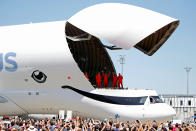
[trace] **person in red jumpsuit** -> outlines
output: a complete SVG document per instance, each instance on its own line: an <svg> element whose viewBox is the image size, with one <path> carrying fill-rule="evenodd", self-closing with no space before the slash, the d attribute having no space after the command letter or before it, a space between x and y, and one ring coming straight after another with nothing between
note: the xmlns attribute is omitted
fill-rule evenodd
<svg viewBox="0 0 196 131"><path fill-rule="evenodd" d="M120 84L122 89L123 89L123 84L122 79L123 81L123 77L119 72L118 79L118 86L120 89Z"/></svg>
<svg viewBox="0 0 196 131"><path fill-rule="evenodd" d="M102 71L102 74L104 78L104 88L108 87L108 77L109 77L111 73L107 74Z"/></svg>
<svg viewBox="0 0 196 131"><path fill-rule="evenodd" d="M96 76L97 87L100 88L101 88L101 76L99 72Z"/></svg>
<svg viewBox="0 0 196 131"><path fill-rule="evenodd" d="M117 80L118 80L117 76L113 71L113 86L111 87L116 88L117 84Z"/></svg>
<svg viewBox="0 0 196 131"><path fill-rule="evenodd" d="M89 74L85 73L85 77L89 80L88 75Z"/></svg>

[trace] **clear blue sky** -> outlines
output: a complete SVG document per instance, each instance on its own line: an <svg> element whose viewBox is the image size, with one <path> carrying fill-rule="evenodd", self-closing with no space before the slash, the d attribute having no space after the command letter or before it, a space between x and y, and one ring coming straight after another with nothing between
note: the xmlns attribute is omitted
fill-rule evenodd
<svg viewBox="0 0 196 131"><path fill-rule="evenodd" d="M196 94L196 24L196 0L0 0L0 26L10 25L25 24L30 23L64 20L69 19L73 15L80 10L92 5L100 3L109 2L114 2L125 3L134 5L153 10L166 15L176 18L180 20L180 25L174 33L164 45L152 56L147 56L141 52L133 48L127 51L109 51L117 70L117 72L121 72L121 67L118 61L120 55L126 55L126 63L124 67L124 82L126 87L133 88L144 88L155 89L159 93L170 93L181 94L186 93L186 73L184 67L187 65L192 67L190 74L190 91L192 94Z"/></svg>

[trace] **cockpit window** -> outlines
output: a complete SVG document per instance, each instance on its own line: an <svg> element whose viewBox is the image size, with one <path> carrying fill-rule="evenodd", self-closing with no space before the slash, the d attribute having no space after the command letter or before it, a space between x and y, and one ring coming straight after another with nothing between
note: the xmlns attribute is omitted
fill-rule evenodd
<svg viewBox="0 0 196 131"><path fill-rule="evenodd" d="M156 103L163 103L162 99L158 96L150 96L149 99L150 97L150 102L151 104Z"/></svg>
<svg viewBox="0 0 196 131"><path fill-rule="evenodd" d="M140 97L116 97L108 96L104 96L106 100L107 99L110 100L119 104L124 105L144 105L145 102L147 98L146 96Z"/></svg>
<svg viewBox="0 0 196 131"><path fill-rule="evenodd" d="M151 96L150 98L150 103L153 104L155 103L155 101Z"/></svg>

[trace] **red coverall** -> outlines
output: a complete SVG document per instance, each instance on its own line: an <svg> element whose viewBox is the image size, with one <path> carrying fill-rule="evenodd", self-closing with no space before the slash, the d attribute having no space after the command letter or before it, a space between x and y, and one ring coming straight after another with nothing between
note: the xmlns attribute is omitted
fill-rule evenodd
<svg viewBox="0 0 196 131"><path fill-rule="evenodd" d="M105 72L105 75L103 71L102 73L104 78L104 86L105 88L108 87L108 77L109 77L111 73L107 74Z"/></svg>
<svg viewBox="0 0 196 131"><path fill-rule="evenodd" d="M85 77L89 80L88 75L89 74L85 73Z"/></svg>
<svg viewBox="0 0 196 131"><path fill-rule="evenodd" d="M123 87L123 82L122 84L123 77L119 72L118 81L118 86L120 89L120 84L122 89Z"/></svg>
<svg viewBox="0 0 196 131"><path fill-rule="evenodd" d="M97 87L100 88L101 88L101 76L99 72L96 76Z"/></svg>
<svg viewBox="0 0 196 131"><path fill-rule="evenodd" d="M113 73L113 88L116 88L117 84L117 81L118 79L115 73Z"/></svg>

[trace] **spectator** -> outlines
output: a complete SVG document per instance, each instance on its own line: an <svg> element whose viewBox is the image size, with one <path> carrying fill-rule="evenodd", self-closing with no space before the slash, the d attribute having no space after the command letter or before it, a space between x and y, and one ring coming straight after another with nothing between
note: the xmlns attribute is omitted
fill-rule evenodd
<svg viewBox="0 0 196 131"><path fill-rule="evenodd" d="M161 130L163 131L167 131L167 130L166 126L163 122Z"/></svg>
<svg viewBox="0 0 196 131"><path fill-rule="evenodd" d="M20 129L19 124L19 122L17 121L12 123L15 125L12 126L12 130L13 129L19 130Z"/></svg>
<svg viewBox="0 0 196 131"><path fill-rule="evenodd" d="M24 120L20 118L16 119L11 119L7 121L5 121L1 120L0 125L0 130L7 131L166 131L170 131L174 130L173 125L172 123L161 123L154 121L152 122L148 121L144 123L141 123L143 122L136 120L138 121L128 122L130 121L124 122L120 122L119 118L114 120L110 117L108 121L106 118L106 120L102 122L98 121L94 121L93 119L82 119L78 117L75 118L77 119L68 120L70 121L65 122L59 119L58 120L52 119L35 120L31 119ZM196 127L195 123L187 124L189 123L183 123L182 125L178 124L179 125L175 125L175 131L181 131L179 130L186 131L195 131Z"/></svg>
<svg viewBox="0 0 196 131"><path fill-rule="evenodd" d="M175 131L178 127L178 123L176 123L174 129L173 127L173 131Z"/></svg>
<svg viewBox="0 0 196 131"><path fill-rule="evenodd" d="M37 131L37 129L33 126L32 125L26 130L29 131Z"/></svg>

